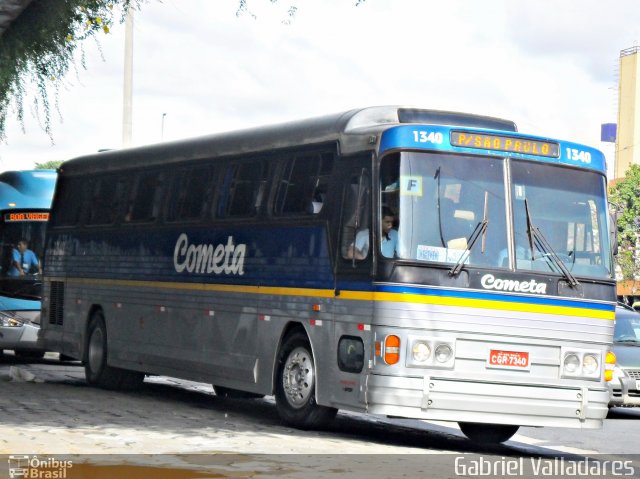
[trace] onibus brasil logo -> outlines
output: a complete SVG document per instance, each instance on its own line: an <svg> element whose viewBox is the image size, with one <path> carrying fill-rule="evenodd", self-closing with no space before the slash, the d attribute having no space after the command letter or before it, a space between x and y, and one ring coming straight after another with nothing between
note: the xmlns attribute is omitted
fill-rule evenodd
<svg viewBox="0 0 640 479"><path fill-rule="evenodd" d="M67 471L73 467L72 461L68 460L61 460L51 457L42 458L35 455L11 455L8 457L9 471L9 479L63 479L67 478Z"/></svg>

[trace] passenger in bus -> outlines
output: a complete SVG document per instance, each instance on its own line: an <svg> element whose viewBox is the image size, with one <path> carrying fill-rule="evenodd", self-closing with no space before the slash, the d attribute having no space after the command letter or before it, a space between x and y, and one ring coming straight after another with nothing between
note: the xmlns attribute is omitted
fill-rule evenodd
<svg viewBox="0 0 640 479"><path fill-rule="evenodd" d="M42 272L40 263L35 253L28 248L28 241L23 239L18 242L17 247L13 249L12 256L12 265L7 274L10 276L15 277L24 276L28 274L41 274Z"/></svg>
<svg viewBox="0 0 640 479"><path fill-rule="evenodd" d="M381 251L384 257L394 258L397 255L398 233L393 227L395 219L395 216L389 208L383 207L382 213L381 234ZM347 258L363 259L367 257L369 249L369 229L367 228L359 231L356 235L355 241L349 248L347 254Z"/></svg>

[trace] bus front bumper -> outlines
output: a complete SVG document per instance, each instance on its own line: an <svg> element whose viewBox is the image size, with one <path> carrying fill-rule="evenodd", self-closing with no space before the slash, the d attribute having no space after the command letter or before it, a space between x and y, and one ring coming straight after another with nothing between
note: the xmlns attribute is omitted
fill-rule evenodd
<svg viewBox="0 0 640 479"><path fill-rule="evenodd" d="M593 429L601 428L608 411L609 391L594 384L591 388L526 385L432 377L399 377L370 374L367 381L366 391L367 413L419 419L466 422Z"/></svg>

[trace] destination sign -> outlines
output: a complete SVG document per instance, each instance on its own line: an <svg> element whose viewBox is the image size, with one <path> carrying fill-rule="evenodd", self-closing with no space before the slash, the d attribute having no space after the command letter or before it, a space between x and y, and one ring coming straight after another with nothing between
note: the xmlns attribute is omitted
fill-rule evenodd
<svg viewBox="0 0 640 479"><path fill-rule="evenodd" d="M451 131L450 138L450 143L454 146L478 149L494 150L557 158L559 157L560 149L559 144L555 142L551 142L507 136L481 133L455 131Z"/></svg>
<svg viewBox="0 0 640 479"><path fill-rule="evenodd" d="M4 213L4 222L15 222L38 221L49 221L49 212L13 212L11 213Z"/></svg>

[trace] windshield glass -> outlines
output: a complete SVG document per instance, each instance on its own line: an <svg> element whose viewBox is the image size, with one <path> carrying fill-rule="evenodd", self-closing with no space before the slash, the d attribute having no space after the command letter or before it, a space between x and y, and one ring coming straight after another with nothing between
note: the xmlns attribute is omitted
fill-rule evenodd
<svg viewBox="0 0 640 479"><path fill-rule="evenodd" d="M640 314L630 311L622 310L618 307L616 314L616 319L614 333L614 341L619 342L634 343L640 344Z"/></svg>
<svg viewBox="0 0 640 479"><path fill-rule="evenodd" d="M605 197L605 180L601 175L591 172L514 160L511 165L512 190L516 262L516 269L559 272L558 267L552 257L554 252L572 274L582 276L611 277L610 249L607 226L608 218ZM541 234L553 251L545 251L530 233L530 227ZM529 222L527 218L527 209L529 214Z"/></svg>
<svg viewBox="0 0 640 479"><path fill-rule="evenodd" d="M2 294L10 294L13 290L19 293L24 290L24 283L27 281L31 282L40 271L40 263L44 249L44 244L46 221L34 221L24 220L30 215L42 215L36 212L22 213L13 213L3 215L0 221L0 279Z"/></svg>
<svg viewBox="0 0 640 479"><path fill-rule="evenodd" d="M424 153L405 152L385 157L382 161L380 173L381 189L381 223L379 231L382 241L380 252L383 256L419 261L455 264L465 252L475 231L481 231L483 219L488 218L486 230L472 246L470 254L463 258L466 265L497 267L508 266L504 176L504 160L498 158Z"/></svg>

